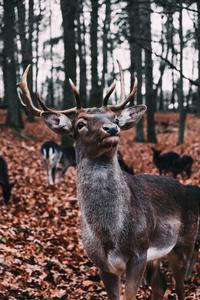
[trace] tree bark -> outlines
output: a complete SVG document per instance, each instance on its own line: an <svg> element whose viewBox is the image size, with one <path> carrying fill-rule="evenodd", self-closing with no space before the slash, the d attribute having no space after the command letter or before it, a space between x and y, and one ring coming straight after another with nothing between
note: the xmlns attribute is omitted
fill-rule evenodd
<svg viewBox="0 0 200 300"><path fill-rule="evenodd" d="M151 22L150 18L151 6L150 1L147 1L145 6L147 7L146 13L144 17L145 18L144 23L145 32L145 36L146 42L145 40L146 48L150 50L148 51L145 50L145 65L146 85L146 94L147 114L147 138L148 142L155 143L157 143L156 135L155 130L154 114L155 108L155 103L153 87L153 77L152 72L153 64L152 60L151 33Z"/></svg>
<svg viewBox="0 0 200 300"><path fill-rule="evenodd" d="M136 75L138 80L138 84L136 97L138 105L143 103L142 98L142 50L138 43L135 43L135 40L138 40L142 34L141 22L140 11L140 0L139 0L135 2L131 0L129 0L129 4L128 8L129 14L130 39L130 44L131 66L130 70L131 74L131 87L133 86L134 82L134 72L136 72ZM143 117L141 121L137 123L136 128L136 132L135 141L138 142L145 142L144 131L144 124Z"/></svg>
<svg viewBox="0 0 200 300"><path fill-rule="evenodd" d="M76 85L76 60L75 37L75 24L74 24L76 8L76 2L69 0L61 0L61 7L63 22L64 47L64 69L65 75L64 88L63 109L71 108L75 106L75 99L74 94L71 87L69 83L69 77ZM65 136L61 136L61 147L65 147L73 145L74 141L71 137Z"/></svg>
<svg viewBox="0 0 200 300"><path fill-rule="evenodd" d="M105 81L106 75L108 72L108 45L110 28L111 10L111 5L110 0L106 0L105 3L105 17L103 31L103 67L101 84L102 88L102 92L105 87ZM102 98L103 98L103 94L102 93Z"/></svg>
<svg viewBox="0 0 200 300"><path fill-rule="evenodd" d="M79 0L78 3L78 8L79 13L77 17L77 24L79 29L78 29L77 33L78 51L79 59L80 73L79 77L80 81L80 87L79 91L81 96L81 99L83 107L87 107L87 77L86 58L86 50L85 37L86 31L83 14L83 5L81 0Z"/></svg>
<svg viewBox="0 0 200 300"><path fill-rule="evenodd" d="M22 129L24 126L21 115L20 106L17 93L16 82L16 74L15 51L15 46L14 48L15 42L14 43L15 35L15 15L14 11L15 7L14 1L10 1L4 0L4 30L3 34L4 44L4 53L6 61L5 66L4 80L5 84L5 96L7 104L7 110L6 125L10 127L18 128Z"/></svg>
<svg viewBox="0 0 200 300"><path fill-rule="evenodd" d="M75 37L75 27L74 23L75 17L75 12L76 6L74 2L75 1L67 0L61 0L61 7L63 20L63 24L64 46L64 70L65 74L64 91L63 108L65 109L70 108L75 106L75 98L73 92L69 83L69 78L71 78L75 85L76 83L76 60Z"/></svg>
<svg viewBox="0 0 200 300"><path fill-rule="evenodd" d="M99 84L98 67L98 16L98 9L99 5L98 0L91 0L92 7L91 18L90 34L91 42L91 66L92 86L90 96L90 107L97 106L101 106L102 103L101 92Z"/></svg>
<svg viewBox="0 0 200 300"><path fill-rule="evenodd" d="M198 20L198 25L197 34L196 39L197 37L198 53L198 83L200 86L200 1L197 1ZM200 87L198 87L197 92L197 116L200 117Z"/></svg>
<svg viewBox="0 0 200 300"><path fill-rule="evenodd" d="M179 98L179 128L178 145L182 144L184 140L185 118L186 120L186 109L184 109L184 103L183 84L183 79L181 75L183 70L183 38L182 19L182 0L180 0L180 4L179 23L179 29L180 47L180 73L179 92L178 94Z"/></svg>

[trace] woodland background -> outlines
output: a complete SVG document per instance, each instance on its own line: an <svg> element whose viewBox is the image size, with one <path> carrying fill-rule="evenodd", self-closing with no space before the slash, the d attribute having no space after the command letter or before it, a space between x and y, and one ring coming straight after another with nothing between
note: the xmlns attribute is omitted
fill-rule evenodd
<svg viewBox="0 0 200 300"><path fill-rule="evenodd" d="M8 108L6 123L9 127L23 128L24 126L20 110L20 105L17 99L16 83L20 81L23 72L29 63L32 67L28 79L28 84L33 100L37 106L35 93L38 89L43 100L51 107L69 108L74 106L74 99L68 79L71 78L80 92L84 106L100 106L103 95L114 80L119 78L116 59L120 60L125 72L126 95L130 92L135 76L138 80L137 94L133 102L138 104L144 103L148 106L147 117L147 142L157 142L154 121L154 115L155 111L178 110L180 114L178 144L182 143L184 139L184 125L187 112L191 111L200 116L199 82L200 72L200 1L167 0L169 1L131 0L74 0L43 0L38 1L30 0L6 0L0 2L0 42L2 46L0 55L1 95L1 105ZM143 121L137 125L136 141L145 141ZM120 97L117 92L111 101L115 101ZM33 121L33 117L29 115L29 120Z"/></svg>
<svg viewBox="0 0 200 300"><path fill-rule="evenodd" d="M37 106L35 93L37 89L45 103L54 109L74 107L75 103L67 78L72 78L80 93L84 106L101 106L102 99L114 79L119 79L116 58L121 61L124 71L126 94L130 92L134 78L138 77L138 89L132 104L145 103L148 108L146 116L135 128L123 134L120 149L127 164L134 166L135 174L159 174L152 161L152 146L165 152L170 151L193 156L194 161L191 179L177 177L182 183L200 185L200 149L199 145L200 109L200 91L199 87L200 67L200 1L150 1L87 0L83 1L55 0L42 1L28 0L5 0L0 2L0 128L0 153L7 160L10 181L16 183L12 191L10 202L6 207L0 195L0 299L106 299L106 294L96 269L83 250L80 234L79 213L76 190L76 168L71 168L66 172L65 180L54 187L47 187L45 171L41 163L40 146L47 140L53 140L63 145L72 144L70 139L62 139L53 133L39 120L30 115L26 116L19 106L16 85L28 64L33 65L27 80L33 101ZM199 299L200 267L198 262L194 272L186 287L187 299ZM165 299L174 299L174 282L164 263L163 267L168 279L168 288ZM151 289L142 285L137 299L151 299ZM119 87L110 101L116 102L119 97Z"/></svg>

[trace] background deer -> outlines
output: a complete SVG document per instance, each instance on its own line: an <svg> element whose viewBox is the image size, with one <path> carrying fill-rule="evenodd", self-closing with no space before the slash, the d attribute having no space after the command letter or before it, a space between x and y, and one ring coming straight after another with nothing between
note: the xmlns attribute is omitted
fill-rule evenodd
<svg viewBox="0 0 200 300"><path fill-rule="evenodd" d="M75 151L74 147L71 147L61 148L56 142L52 141L48 141L44 143L43 143L40 150L42 157L44 166L46 170L47 178L48 185L54 185L56 182L56 176L58 173L60 183L62 177L63 179L67 169L71 166L76 166Z"/></svg>
<svg viewBox="0 0 200 300"><path fill-rule="evenodd" d="M130 167L126 164L120 151L118 149L117 153L118 161L120 166L122 170L129 173L130 174L134 175L134 171L133 166L130 166Z"/></svg>
<svg viewBox="0 0 200 300"><path fill-rule="evenodd" d="M7 164L5 160L1 155L0 157L0 183L1 189L2 187L4 201L7 206L8 203L11 195L11 191L15 183L9 183L9 179L7 167Z"/></svg>
<svg viewBox="0 0 200 300"><path fill-rule="evenodd" d="M153 299L162 299L165 289L160 273L159 261L162 257L167 256L172 268L176 284L176 290L180 300L184 300L184 280L193 251L198 227L198 210L195 200L190 199L186 189L177 181L170 177L147 175L134 176L122 171L117 160L117 150L120 138L120 131L127 130L135 126L146 111L146 105L139 105L127 108L125 106L133 96L136 90L137 84L136 80L130 96L117 105L108 105L108 100L115 87L115 82L103 100L102 108L83 108L77 91L72 81L70 83L75 95L77 107L57 112L47 108L38 95L38 99L43 109L42 111L33 105L27 85L27 74L30 66L28 66L19 85L24 95L26 103L19 97L22 104L30 112L37 116L41 116L49 127L54 131L60 134L67 134L73 137L76 141L77 180L79 205L81 212L83 242L88 255L98 268L107 292L109 300L120 300L120 276L126 272L126 279L124 299L129 300L135 299L139 285L146 270L152 266L152 272L146 272L151 275L149 279L153 292ZM68 115L75 114L75 119L71 120Z"/></svg>
<svg viewBox="0 0 200 300"><path fill-rule="evenodd" d="M62 156L62 150L61 148L56 142L52 141L48 141L44 143L43 143L40 150L42 157L44 166L46 170L47 178L48 185L53 185L55 184L56 176L57 171L58 173L60 161Z"/></svg>
<svg viewBox="0 0 200 300"><path fill-rule="evenodd" d="M172 170L174 178L176 178L178 174L181 174L182 178L183 180L184 178L184 171L187 175L189 179L191 176L192 170L192 166L193 162L194 162L192 157L187 155L183 155L183 156L173 161L172 168Z"/></svg>
<svg viewBox="0 0 200 300"><path fill-rule="evenodd" d="M174 161L180 158L179 154L178 154L174 152L168 152L163 154L162 155L160 150L156 150L156 149L152 147L153 155L153 161L156 166L159 170L159 173L161 176L164 170L164 175L166 175L166 173L172 171L173 167L173 165Z"/></svg>
<svg viewBox="0 0 200 300"><path fill-rule="evenodd" d="M73 146L69 146L69 147L62 148L62 156L60 162L62 166L62 167L60 171L60 175L63 179L65 174L65 173L68 168L72 166L72 167L76 167L76 161L75 150Z"/></svg>

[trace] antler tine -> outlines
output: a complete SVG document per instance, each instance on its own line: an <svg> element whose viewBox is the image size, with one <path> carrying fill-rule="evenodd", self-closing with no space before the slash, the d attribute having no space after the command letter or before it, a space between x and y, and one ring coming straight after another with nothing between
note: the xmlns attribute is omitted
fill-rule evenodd
<svg viewBox="0 0 200 300"><path fill-rule="evenodd" d="M123 70L120 62L119 61L118 59L117 61L118 65L120 74L120 80L121 92L119 104L120 103L125 99L125 92L124 83L124 79Z"/></svg>
<svg viewBox="0 0 200 300"><path fill-rule="evenodd" d="M75 114L77 110L77 107L75 107L70 109L58 111L53 110L48 108L41 99L38 92L37 93L37 98L41 106L44 110L44 114L47 110L47 112L60 113L65 114L63 115L68 115Z"/></svg>
<svg viewBox="0 0 200 300"><path fill-rule="evenodd" d="M26 104L23 102L19 93L18 94L19 99L23 107L25 107L27 110L29 112L36 116L40 116L43 111L35 107L32 101L28 87L27 82L27 77L29 70L31 66L30 64L29 64L26 69L23 75L22 80L16 85L20 87L26 99Z"/></svg>
<svg viewBox="0 0 200 300"><path fill-rule="evenodd" d="M82 107L82 106L79 94L72 80L69 78L69 82L71 86L74 93L76 99L77 109L81 109Z"/></svg>
<svg viewBox="0 0 200 300"><path fill-rule="evenodd" d="M106 106L107 106L108 102L108 100L110 96L114 90L116 85L116 80L114 80L114 82L107 94L105 96L103 100L103 104L101 105Z"/></svg>
<svg viewBox="0 0 200 300"><path fill-rule="evenodd" d="M25 108L26 108L26 105L23 101L19 92L18 93L18 97L22 106Z"/></svg>
<svg viewBox="0 0 200 300"><path fill-rule="evenodd" d="M22 92L26 99L26 105L23 101L21 97L20 93L18 93L18 96L22 106L29 112L36 116L41 116L41 114L47 112L58 113L62 113L66 115L70 115L76 113L77 109L76 107L69 109L61 111L56 111L51 109L46 106L40 97L38 91L37 94L37 98L43 110L41 110L35 107L32 101L28 87L27 82L27 76L31 65L28 65L23 75L22 80L16 85L19 86L21 88Z"/></svg>
<svg viewBox="0 0 200 300"><path fill-rule="evenodd" d="M131 99L134 95L137 89L137 82L138 84L137 78L135 78L134 85L131 93L128 97L128 98L123 101L124 102L117 104L119 105L113 105L111 106L110 104L109 108L113 111L115 111L122 110L124 107Z"/></svg>

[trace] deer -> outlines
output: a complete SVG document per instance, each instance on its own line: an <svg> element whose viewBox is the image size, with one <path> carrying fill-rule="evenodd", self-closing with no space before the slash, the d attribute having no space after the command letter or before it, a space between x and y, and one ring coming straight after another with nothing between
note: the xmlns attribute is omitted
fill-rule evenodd
<svg viewBox="0 0 200 300"><path fill-rule="evenodd" d="M175 152L168 152L163 154L162 155L160 150L156 150L156 149L152 147L153 155L153 161L156 166L159 170L159 173L161 176L164 170L164 175L166 175L166 173L172 171L173 168L174 170L174 164L173 166L174 161L175 161L180 158L179 154Z"/></svg>
<svg viewBox="0 0 200 300"><path fill-rule="evenodd" d="M0 156L0 185L2 189L3 193L3 196L5 204L8 205L11 194L11 191L15 183L9 183L9 179L7 165L6 161L3 156Z"/></svg>
<svg viewBox="0 0 200 300"><path fill-rule="evenodd" d="M124 300L131 300L135 298L144 274L148 274L153 293L153 300L162 299L165 292L165 286L159 266L160 261L163 257L167 257L170 263L176 283L176 290L179 300L184 300L184 280L190 260L192 256L198 228L198 211L196 201L191 199L187 191L180 182L171 177L151 175L131 175L121 170L117 157L117 152L121 132L133 128L146 112L147 107L143 104L126 107L137 90L137 81L136 77L130 96L124 97L118 104L109 104L108 101L117 84L115 80L103 99L102 106L98 107L83 108L80 96L73 82L69 79L76 101L76 107L58 111L47 108L37 92L37 97L42 109L34 107L27 84L29 65L25 71L18 85L22 91L23 97L19 92L19 99L22 106L26 108L29 113L42 118L51 130L61 135L68 135L74 138L76 142L75 148L76 156L78 201L80 210L82 239L85 250L98 269L107 293L108 300L120 300L120 278L125 272L126 278ZM76 117L70 118L71 114Z"/></svg>
<svg viewBox="0 0 200 300"><path fill-rule="evenodd" d="M192 165L194 161L192 157L188 155L183 155L183 156L173 161L172 166L172 171L174 178L177 178L177 175L180 174L181 174L182 179L184 179L184 171L187 175L189 179L191 177L192 169Z"/></svg>
<svg viewBox="0 0 200 300"><path fill-rule="evenodd" d="M60 171L60 175L62 179L63 177L64 179L65 173L69 167L76 167L76 161L75 150L73 146L69 146L65 147L62 147L62 156L60 162L62 166Z"/></svg>
<svg viewBox="0 0 200 300"><path fill-rule="evenodd" d="M42 156L43 164L46 170L47 180L48 186L54 185L55 183L56 177L56 173L60 170L59 166L62 155L62 151L61 147L55 142L53 141L47 141L43 143L41 147L40 152Z"/></svg>
<svg viewBox="0 0 200 300"><path fill-rule="evenodd" d="M126 164L124 160L121 152L120 151L120 150L117 151L118 161L120 166L122 170L123 171L127 172L133 175L134 175L134 171L133 166L130 166L130 167Z"/></svg>
<svg viewBox="0 0 200 300"><path fill-rule="evenodd" d="M64 178L66 170L71 166L72 166L76 167L75 152L74 147L72 146L64 147L64 148L57 144L56 142L52 141L47 141L42 144L40 151L42 156L43 164L46 170L48 187L49 186L53 186L56 182L56 174L59 174L59 182L61 182L61 179Z"/></svg>

